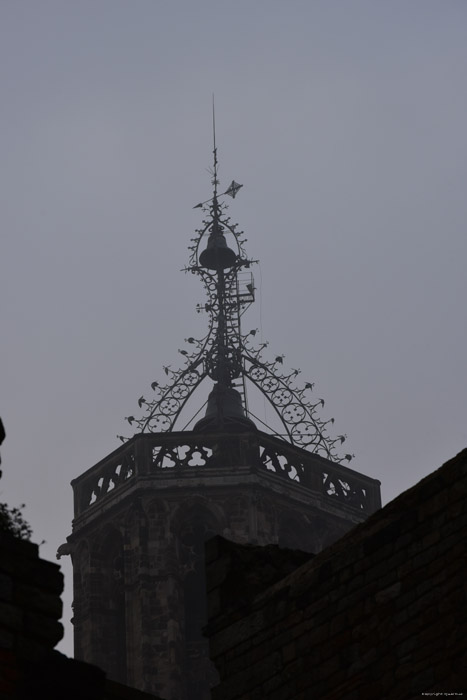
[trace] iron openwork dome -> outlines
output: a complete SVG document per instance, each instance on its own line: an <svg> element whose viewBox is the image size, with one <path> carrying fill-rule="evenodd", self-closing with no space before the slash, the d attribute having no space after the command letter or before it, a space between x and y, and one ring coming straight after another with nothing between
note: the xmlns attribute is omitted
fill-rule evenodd
<svg viewBox="0 0 467 700"><path fill-rule="evenodd" d="M345 441L346 435L331 437L328 433L328 425L334 423L334 418L326 420L319 415L325 401L313 397L313 382L306 382L300 387L295 383L300 370L287 371L283 365L284 355L278 355L269 361L262 356L268 343L255 343L256 330L242 332L241 319L246 309L255 301L255 287L251 268L255 262L247 257L244 247L245 239L227 214L226 196L235 197L242 186L233 180L225 191L219 193L217 150L214 131L214 162L212 172L213 197L195 206L206 214L201 226L191 240L189 262L185 270L200 277L207 295L205 303L197 306L197 310L207 312L208 326L206 335L201 340L192 337L185 339L185 348L178 351L184 356L184 365L178 369L165 367L166 383L152 382L151 389L155 396L149 400L142 396L138 400L139 407L144 410L142 417L129 416L125 419L141 433L169 432L179 428L177 421L188 400L204 380L213 381L213 387L208 399L206 413L193 427L198 432L256 430L257 424L294 445L311 451L338 463L352 459L352 455L339 456L337 446ZM250 382L265 396L279 418L284 430L279 434L250 412L248 405L247 391Z"/></svg>

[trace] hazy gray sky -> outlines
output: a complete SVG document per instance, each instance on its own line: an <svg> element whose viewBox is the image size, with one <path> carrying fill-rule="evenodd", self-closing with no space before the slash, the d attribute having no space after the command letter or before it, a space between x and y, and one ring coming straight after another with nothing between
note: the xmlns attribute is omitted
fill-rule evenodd
<svg viewBox="0 0 467 700"><path fill-rule="evenodd" d="M245 185L229 211L248 237L247 252L262 263L254 270L260 298L246 314L244 330L257 327L269 345L267 358L285 352L285 366L301 367L303 381L316 381L316 394L327 401L322 415L335 418L336 433L348 433L353 468L381 480L384 503L398 495L467 445L466 325L467 7L465 0L288 0L196 0L4 0L0 5L1 172L0 190L2 242L2 416L6 427L0 499L14 505L23 502L43 557L50 559L71 530L72 494L69 482L119 445L116 434L131 434L123 418L138 411L137 400L153 380L163 380L162 364L180 364L184 337L204 335L206 319L194 311L205 295L198 279L179 272L188 261L187 246L202 218L193 205L210 194L211 136L211 94L215 92L221 187L235 179ZM64 623L70 619L71 566L62 558L66 579ZM72 654L71 625L60 648Z"/></svg>

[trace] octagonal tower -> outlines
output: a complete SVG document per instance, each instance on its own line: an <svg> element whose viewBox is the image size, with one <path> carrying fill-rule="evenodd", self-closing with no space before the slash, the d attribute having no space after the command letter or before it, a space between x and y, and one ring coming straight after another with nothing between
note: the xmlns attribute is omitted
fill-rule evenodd
<svg viewBox="0 0 467 700"><path fill-rule="evenodd" d="M235 197L241 187L235 180L222 194L218 194L217 151L214 140L213 197L197 206L205 211L205 219L192 242L188 270L202 278L209 299L201 308L209 315L208 333L200 340L188 338L184 366L177 370L166 368L167 384L152 383L155 398L148 402L143 396L138 400L143 416L126 418L138 431L117 449L73 481L74 501L73 530L64 548L72 555L74 576L74 629L76 658L101 666L111 678L170 700L207 700L217 675L208 657L208 644L201 631L207 619L203 553L205 539L217 533L240 543L272 544L316 553L323 549L381 506L379 482L342 465L337 449L345 437L332 438L326 431L329 423L318 415L323 402L313 398L313 385L296 386L297 369L286 373L281 355L270 361L263 359L265 344L254 346L255 331L241 333L241 316L254 299L253 261L245 256L242 235L225 214L224 196ZM192 429L176 430L176 425L191 396L203 381L212 384L204 417L199 418ZM280 434L259 421L248 408L247 394L250 383L270 402L281 425Z"/></svg>

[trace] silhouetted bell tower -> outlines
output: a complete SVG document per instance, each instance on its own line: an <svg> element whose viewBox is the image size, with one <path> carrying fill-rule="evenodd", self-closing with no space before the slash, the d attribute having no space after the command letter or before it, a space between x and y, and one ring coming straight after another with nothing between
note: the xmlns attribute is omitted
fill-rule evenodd
<svg viewBox="0 0 467 700"><path fill-rule="evenodd" d="M208 331L203 339L188 338L181 369L166 368L167 384L152 383L153 399L139 398L142 417L129 416L126 421L138 431L119 447L72 482L74 494L73 532L68 538L74 570L74 628L76 657L102 667L114 679L169 700L208 700L216 675L202 630L206 620L204 541L216 533L241 543L271 544L313 552L320 551L380 507L379 482L342 465L336 449L343 439L328 436L327 422L318 415L323 401L313 398L313 385L296 386L297 370L286 373L281 355L272 360L263 359L264 344L255 347L255 331L241 332L241 316L254 300L253 261L246 257L242 235L226 215L225 196L235 197L241 186L234 181L222 194L218 193L217 150L214 138L213 197L197 206L205 212L205 219L190 248L188 271L202 278L208 301L198 308L208 315ZM211 385L205 412L190 429L176 430L176 424L194 391L204 382ZM280 433L269 428L249 410L247 394L250 384L269 401L281 426Z"/></svg>

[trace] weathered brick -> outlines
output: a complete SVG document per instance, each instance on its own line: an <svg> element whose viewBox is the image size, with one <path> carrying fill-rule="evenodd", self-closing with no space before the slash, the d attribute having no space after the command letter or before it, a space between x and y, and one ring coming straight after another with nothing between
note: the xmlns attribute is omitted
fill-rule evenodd
<svg viewBox="0 0 467 700"><path fill-rule="evenodd" d="M0 577L0 600L9 602L12 598L12 578L8 575L2 574Z"/></svg>
<svg viewBox="0 0 467 700"><path fill-rule="evenodd" d="M63 638L63 625L56 620L42 614L26 611L24 614L24 632L33 639L43 641L44 644L52 648Z"/></svg>
<svg viewBox="0 0 467 700"><path fill-rule="evenodd" d="M20 631L23 627L23 611L16 605L8 603L0 602L0 625L11 631Z"/></svg>
<svg viewBox="0 0 467 700"><path fill-rule="evenodd" d="M412 678L409 686L411 691L420 693L426 691L426 689L431 687L434 681L434 671L432 667L427 667L422 670L414 676Z"/></svg>
<svg viewBox="0 0 467 700"><path fill-rule="evenodd" d="M45 613L52 618L59 619L62 614L62 602L58 595L48 593L34 586L23 584L15 585L14 594L14 603L24 610L31 610Z"/></svg>
<svg viewBox="0 0 467 700"><path fill-rule="evenodd" d="M3 624L0 628L0 649L11 649L14 647L15 635L13 632L3 628Z"/></svg>
<svg viewBox="0 0 467 700"><path fill-rule="evenodd" d="M296 658L296 645L294 640L282 647L282 660L284 665L285 665L292 661Z"/></svg>
<svg viewBox="0 0 467 700"><path fill-rule="evenodd" d="M297 683L295 678L291 678L288 682L284 684L267 696L272 700L290 700L291 697L294 697Z"/></svg>
<svg viewBox="0 0 467 700"><path fill-rule="evenodd" d="M399 658L407 657L413 650L417 644L417 637L412 637L407 639L400 643L396 647L396 653Z"/></svg>
<svg viewBox="0 0 467 700"><path fill-rule="evenodd" d="M322 662L317 670L317 678L321 680L331 676L335 675L340 668L340 662L338 656L335 655Z"/></svg>
<svg viewBox="0 0 467 700"><path fill-rule="evenodd" d="M331 619L329 629L329 637L331 638L344 630L348 624L347 617L346 613L339 614L335 614Z"/></svg>
<svg viewBox="0 0 467 700"><path fill-rule="evenodd" d="M360 525L352 535L332 547L332 557L325 552L316 558L308 574L305 566L300 569L300 586L295 586L292 575L288 577L288 595L299 605L305 605L304 616L289 624L294 605L290 600L283 622L278 621L270 638L258 631L250 639L260 640L271 653L280 639L281 660L292 667L295 661L303 661L303 672L296 671L296 688L293 698L314 696L333 700L381 697L393 700L429 691L434 683L466 666L467 658L462 662L459 650L465 639L466 625L461 613L465 600L463 578L466 535L458 521L451 527L445 513L449 510L453 479L437 472L402 496L382 511L373 516L365 534L366 524ZM275 671L262 687L266 697L282 691ZM465 499L466 483L461 490L456 484L457 504ZM262 603L273 611L278 608L266 597ZM464 512L463 507L455 507L457 516ZM448 496L439 495L443 490Z"/></svg>

